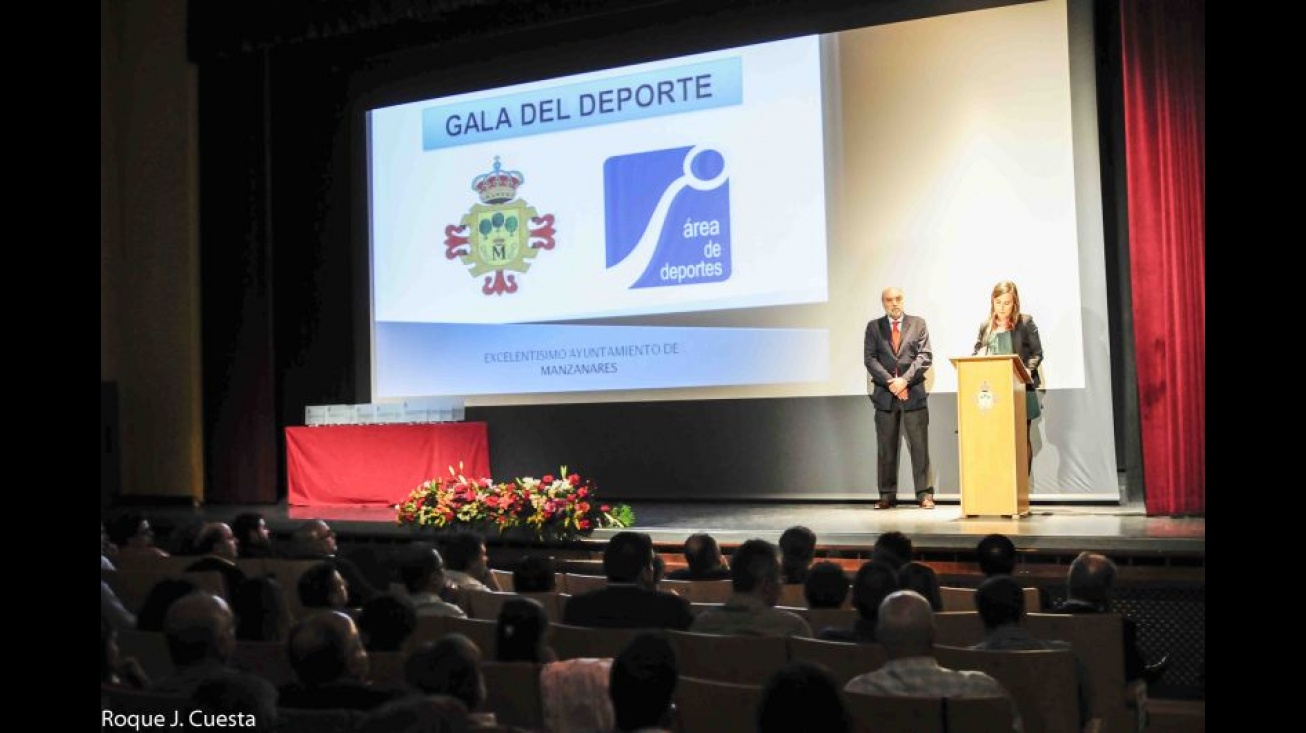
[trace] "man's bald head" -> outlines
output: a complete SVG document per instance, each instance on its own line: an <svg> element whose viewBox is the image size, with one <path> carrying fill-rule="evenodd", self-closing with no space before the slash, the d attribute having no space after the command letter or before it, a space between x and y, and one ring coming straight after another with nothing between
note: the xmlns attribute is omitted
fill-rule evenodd
<svg viewBox="0 0 1306 733"><path fill-rule="evenodd" d="M876 628L876 638L885 648L891 658L901 658L915 656L930 656L932 652L935 630L932 608L927 600L917 592L909 590L900 590L889 594L880 605Z"/></svg>
<svg viewBox="0 0 1306 733"><path fill-rule="evenodd" d="M174 601L169 607L164 620L164 631L174 665L178 667L188 666L211 660L225 663L235 644L233 615L224 599L202 592L195 592Z"/></svg>
<svg viewBox="0 0 1306 733"><path fill-rule="evenodd" d="M1067 586L1068 594L1072 599L1087 602L1104 609L1110 599L1117 572L1114 562L1104 555L1085 551L1075 558L1069 569Z"/></svg>
<svg viewBox="0 0 1306 733"><path fill-rule="evenodd" d="M318 611L301 620L292 628L288 642L288 650L292 668L303 683L310 686L324 684L350 677L362 680L367 671L367 657L354 622L348 615L335 611Z"/></svg>

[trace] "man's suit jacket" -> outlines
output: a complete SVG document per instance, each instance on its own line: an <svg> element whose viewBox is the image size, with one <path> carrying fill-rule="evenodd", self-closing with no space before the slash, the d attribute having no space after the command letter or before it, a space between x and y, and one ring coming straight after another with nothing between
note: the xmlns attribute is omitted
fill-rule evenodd
<svg viewBox="0 0 1306 733"><path fill-rule="evenodd" d="M904 314L901 325L901 342L899 351L895 353L892 348L891 321L887 315L870 321L866 327L864 342L864 361L875 387L869 395L877 410L890 410L897 399L888 389L888 383L896 374L907 380L910 398L900 406L905 410L914 410L926 407L928 395L924 383L926 373L932 363L932 353L927 325L923 318Z"/></svg>
<svg viewBox="0 0 1306 733"><path fill-rule="evenodd" d="M666 628L678 630L687 630L693 620L689 602L684 598L668 592L649 590L632 585L611 585L580 594L568 600L565 607L563 624L576 626L614 628Z"/></svg>
<svg viewBox="0 0 1306 733"><path fill-rule="evenodd" d="M1040 385L1040 376L1037 370L1043 359L1043 351L1038 329L1032 317L1028 314L1022 314L1012 331L1013 352L1019 356L1033 379L1033 387L1037 389ZM989 323L986 319L980 326L972 355L980 353L986 345Z"/></svg>

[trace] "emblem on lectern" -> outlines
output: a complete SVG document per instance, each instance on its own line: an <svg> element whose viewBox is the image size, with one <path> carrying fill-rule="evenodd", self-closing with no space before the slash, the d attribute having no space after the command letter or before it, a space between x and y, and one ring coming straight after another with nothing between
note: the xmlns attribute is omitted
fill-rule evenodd
<svg viewBox="0 0 1306 733"><path fill-rule="evenodd" d="M976 399L978 408L982 411L986 411L991 409L995 406L996 398L990 387L989 383L986 381L981 383Z"/></svg>

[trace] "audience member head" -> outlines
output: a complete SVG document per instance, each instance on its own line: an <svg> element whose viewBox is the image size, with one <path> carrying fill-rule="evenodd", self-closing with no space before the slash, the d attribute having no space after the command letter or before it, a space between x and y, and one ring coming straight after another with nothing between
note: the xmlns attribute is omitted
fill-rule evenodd
<svg viewBox="0 0 1306 733"><path fill-rule="evenodd" d="M237 586L232 595L231 609L236 619L236 639L244 641L284 641L293 620L284 589L278 581L268 575L246 579Z"/></svg>
<svg viewBox="0 0 1306 733"><path fill-rule="evenodd" d="M554 656L547 646L547 636L549 628L549 619L543 605L530 597L511 598L503 603L498 616L496 630L496 660L502 662L520 661L542 663L554 661Z"/></svg>
<svg viewBox="0 0 1306 733"><path fill-rule="evenodd" d="M169 607L165 616L164 631L171 659L178 669L208 662L225 663L234 647L235 639L233 617L226 602L222 599L205 592L195 592L178 599Z"/></svg>
<svg viewBox="0 0 1306 733"><path fill-rule="evenodd" d="M520 593L533 593L556 591L555 568L551 559L545 556L536 554L529 554L522 559L513 570L513 591Z"/></svg>
<svg viewBox="0 0 1306 733"><path fill-rule="evenodd" d="M871 559L862 564L854 578L852 588L852 605L858 612L860 617L868 621L874 621L878 615L881 603L890 594L899 589L896 573L892 567L882 561Z"/></svg>
<svg viewBox="0 0 1306 733"><path fill-rule="evenodd" d="M789 733L803 730L820 731L824 733L845 733L851 730L851 717L845 704L840 685L827 669L810 661L790 661L774 673L764 685L761 702L757 711L757 733Z"/></svg>
<svg viewBox="0 0 1306 733"><path fill-rule="evenodd" d="M160 632L164 630L165 616L170 606L179 599L199 590L199 586L194 582L181 578L165 578L154 585L148 593L137 615L137 629L141 631Z"/></svg>
<svg viewBox="0 0 1306 733"><path fill-rule="evenodd" d="M898 584L900 589L916 591L926 598L934 611L943 611L943 605L939 581L935 569L924 563L916 561L911 561L903 564L898 571Z"/></svg>
<svg viewBox="0 0 1306 733"><path fill-rule="evenodd" d="M238 542L232 528L224 522L209 522L204 525L196 539L195 544L196 555L212 555L234 561L238 556Z"/></svg>
<svg viewBox="0 0 1306 733"><path fill-rule="evenodd" d="M1020 623L1025 615L1025 605L1023 588L1011 576L997 575L987 579L980 584L975 595L975 607L986 629L991 630L1001 626Z"/></svg>
<svg viewBox="0 0 1306 733"><path fill-rule="evenodd" d="M1067 587L1069 599L1089 604L1102 611L1107 610L1112 594L1117 573L1115 563L1105 555L1085 551L1080 553L1071 564L1068 572Z"/></svg>
<svg viewBox="0 0 1306 733"><path fill-rule="evenodd" d="M683 552L689 571L696 576L725 566L723 556L718 542L710 533L696 533L691 535L684 541Z"/></svg>
<svg viewBox="0 0 1306 733"><path fill-rule="evenodd" d="M145 515L139 512L129 511L117 515L110 519L105 528L110 540L120 548L142 548L153 547L155 543L154 531Z"/></svg>
<svg viewBox="0 0 1306 733"><path fill-rule="evenodd" d="M899 590L888 595L879 607L876 631L876 638L884 647L890 659L898 659L917 656L932 656L935 629L932 609L927 600L913 590Z"/></svg>
<svg viewBox="0 0 1306 733"><path fill-rule="evenodd" d="M1016 559L1016 549L1012 539L1002 534L993 533L984 537L977 543L976 550L978 565L985 576L1004 575L1013 575Z"/></svg>
<svg viewBox="0 0 1306 733"><path fill-rule="evenodd" d="M746 541L733 553L731 563L732 587L735 593L751 595L760 599L769 606L774 606L780 596L782 583L779 556L776 546L765 540L755 538Z"/></svg>
<svg viewBox="0 0 1306 733"><path fill-rule="evenodd" d="M424 694L444 694L453 696L462 702L469 711L477 711L486 696L485 683L481 672L482 656L480 651L470 639L461 634L449 633L434 642L428 642L410 655L405 665L405 677L410 687Z"/></svg>
<svg viewBox="0 0 1306 733"><path fill-rule="evenodd" d="M359 733L466 733L471 730L466 705L450 695L410 695L386 703L369 712L358 727Z"/></svg>
<svg viewBox="0 0 1306 733"><path fill-rule="evenodd" d="M309 615L296 623L290 631L287 647L291 667L302 685L314 687L345 680L360 681L366 679L369 667L369 659L353 620L346 614L336 611L325 611Z"/></svg>
<svg viewBox="0 0 1306 733"><path fill-rule="evenodd" d="M295 530L292 536L292 551L295 558L315 558L331 556L335 555L338 549L337 538L335 533L325 521L318 519L312 519L301 523Z"/></svg>
<svg viewBox="0 0 1306 733"><path fill-rule="evenodd" d="M651 589L656 589L658 583L659 583L666 577L666 564L661 555L655 552L652 559L652 571L643 587Z"/></svg>
<svg viewBox="0 0 1306 733"><path fill-rule="evenodd" d="M802 583L805 579L807 571L814 558L817 541L814 531L804 526L796 525L785 530L779 538L779 545L784 583Z"/></svg>
<svg viewBox="0 0 1306 733"><path fill-rule="evenodd" d="M672 710L672 699L678 680L678 670L675 652L666 636L654 632L642 632L634 637L614 659L610 671L608 692L612 704L617 731L628 732L644 728L669 727Z"/></svg>
<svg viewBox="0 0 1306 733"><path fill-rule="evenodd" d="M436 592L443 586L445 578L445 562L438 550L428 543L422 542L415 542L402 550L399 559L399 578L410 594Z"/></svg>
<svg viewBox="0 0 1306 733"><path fill-rule="evenodd" d="M357 625L365 647L370 652L389 652L400 651L417 626L417 617L414 604L409 599L387 594L382 594L369 599L362 607L357 619Z"/></svg>
<svg viewBox="0 0 1306 733"><path fill-rule="evenodd" d="M482 535L469 531L457 531L449 538L444 546L443 558L448 569L465 573L474 577L478 577L488 570L488 553L486 544Z"/></svg>
<svg viewBox="0 0 1306 733"><path fill-rule="evenodd" d="M271 555L272 543L270 532L262 514L255 512L245 512L236 516L231 524L237 541L241 557L265 557Z"/></svg>
<svg viewBox="0 0 1306 733"><path fill-rule="evenodd" d="M342 609L348 606L348 585L333 562L325 561L313 565L300 576L297 586L301 606L306 609Z"/></svg>
<svg viewBox="0 0 1306 733"><path fill-rule="evenodd" d="M101 654L102 670L101 683L109 683L115 679L120 659L120 652L117 642L117 632L115 628L103 615L101 621Z"/></svg>
<svg viewBox="0 0 1306 733"><path fill-rule="evenodd" d="M897 531L890 531L882 534L877 538L873 546L871 558L889 564L895 572L905 563L913 559L913 543L904 533Z"/></svg>
<svg viewBox="0 0 1306 733"><path fill-rule="evenodd" d="M850 587L850 582L842 567L832 561L822 561L813 564L809 569L804 585L804 596L809 608L840 608L848 595Z"/></svg>
<svg viewBox="0 0 1306 733"><path fill-rule="evenodd" d="M172 554L180 556L197 556L203 554L199 549L198 545L200 536L210 522L202 517L192 517L171 532L168 538L168 548Z"/></svg>
<svg viewBox="0 0 1306 733"><path fill-rule="evenodd" d="M253 727L242 726L242 730L251 730L255 733L271 733L277 729L277 691L269 681L254 675L222 675L206 679L195 688L191 700L199 711L215 716L253 715ZM248 720L244 718L226 718L231 719Z"/></svg>
<svg viewBox="0 0 1306 733"><path fill-rule="evenodd" d="M603 569L609 581L617 583L637 583L650 584L652 579L654 551L650 536L644 533L631 531L621 531L612 536L604 550L603 559Z"/></svg>

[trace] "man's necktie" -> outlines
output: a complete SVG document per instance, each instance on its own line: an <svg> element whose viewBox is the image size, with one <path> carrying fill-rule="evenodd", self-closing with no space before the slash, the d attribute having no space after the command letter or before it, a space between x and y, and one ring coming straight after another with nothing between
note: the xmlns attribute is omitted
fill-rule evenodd
<svg viewBox="0 0 1306 733"><path fill-rule="evenodd" d="M892 348L895 353L899 352L901 341L901 335L899 321L892 321L892 331L891 340Z"/></svg>

